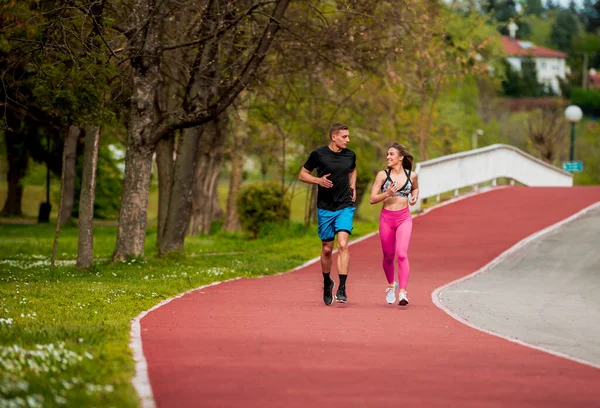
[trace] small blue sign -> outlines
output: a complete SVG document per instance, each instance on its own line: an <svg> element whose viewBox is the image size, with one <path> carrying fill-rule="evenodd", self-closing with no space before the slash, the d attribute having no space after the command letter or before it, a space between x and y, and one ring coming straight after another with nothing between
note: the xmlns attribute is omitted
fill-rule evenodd
<svg viewBox="0 0 600 408"><path fill-rule="evenodd" d="M564 162L563 165L563 169L564 171L573 172L582 172L583 170L583 163L580 161L576 161L572 162Z"/></svg>

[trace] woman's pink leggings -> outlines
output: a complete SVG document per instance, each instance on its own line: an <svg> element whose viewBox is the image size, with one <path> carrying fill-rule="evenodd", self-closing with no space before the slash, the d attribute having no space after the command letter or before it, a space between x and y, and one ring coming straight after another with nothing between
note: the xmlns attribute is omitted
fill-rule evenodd
<svg viewBox="0 0 600 408"><path fill-rule="evenodd" d="M408 248L411 236L412 228L412 218L408 207L404 209L395 211L383 209L380 216L379 232L383 253L383 260L382 264L387 280L390 285L394 283L394 258L396 258L398 263L398 276L399 288L406 289L410 273L408 257Z"/></svg>

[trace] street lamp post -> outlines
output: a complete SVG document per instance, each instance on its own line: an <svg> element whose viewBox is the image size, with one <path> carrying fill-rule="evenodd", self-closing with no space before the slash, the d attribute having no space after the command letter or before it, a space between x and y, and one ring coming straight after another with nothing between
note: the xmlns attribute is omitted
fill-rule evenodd
<svg viewBox="0 0 600 408"><path fill-rule="evenodd" d="M472 149L477 149L478 143L478 136L482 136L484 133L485 132L481 129L477 129L473 131L472 135L471 146L472 144Z"/></svg>
<svg viewBox="0 0 600 408"><path fill-rule="evenodd" d="M581 119L583 115L582 111L577 105L571 105L566 108L565 112L565 116L567 120L571 123L571 130L570 153L570 161L573 162L574 160L575 130L575 126Z"/></svg>

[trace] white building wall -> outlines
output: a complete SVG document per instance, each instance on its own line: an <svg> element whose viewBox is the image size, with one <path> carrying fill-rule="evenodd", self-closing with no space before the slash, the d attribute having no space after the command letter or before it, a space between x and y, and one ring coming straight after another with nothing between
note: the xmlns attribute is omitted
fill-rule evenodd
<svg viewBox="0 0 600 408"><path fill-rule="evenodd" d="M560 88L558 78L564 79L566 76L566 63L564 58L535 58L536 64L538 82L550 86L555 93L560 94Z"/></svg>
<svg viewBox="0 0 600 408"><path fill-rule="evenodd" d="M534 60L536 64L537 76L538 82L550 86L555 93L560 95L560 88L558 78L565 79L569 71L568 67L566 64L566 60L562 58L536 58ZM513 69L519 72L522 70L522 58L516 57L507 57L507 60Z"/></svg>

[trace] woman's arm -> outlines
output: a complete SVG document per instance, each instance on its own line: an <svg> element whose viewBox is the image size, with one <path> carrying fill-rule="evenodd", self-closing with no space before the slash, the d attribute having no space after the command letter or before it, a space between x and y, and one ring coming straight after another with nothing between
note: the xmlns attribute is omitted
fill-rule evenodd
<svg viewBox="0 0 600 408"><path fill-rule="evenodd" d="M409 201L410 205L415 205L418 199L419 194L418 177L417 173L413 172L411 174L411 186L412 184L411 193L411 197Z"/></svg>
<svg viewBox="0 0 600 408"><path fill-rule="evenodd" d="M372 187L370 195L370 204L375 204L380 202L393 195L397 191L398 187L395 182L391 184L387 190L383 193L380 193L381 188L385 181L386 176L384 171L380 171L377 175Z"/></svg>

